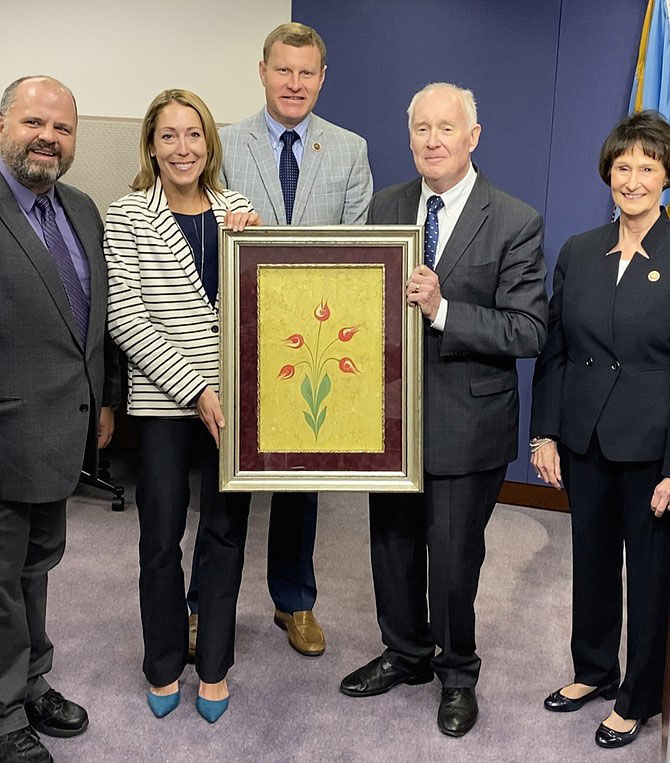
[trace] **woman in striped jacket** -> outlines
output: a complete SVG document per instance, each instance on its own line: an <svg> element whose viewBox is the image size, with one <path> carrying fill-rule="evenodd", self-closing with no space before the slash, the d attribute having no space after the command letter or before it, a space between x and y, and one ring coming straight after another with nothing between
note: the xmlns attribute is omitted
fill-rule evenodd
<svg viewBox="0 0 670 763"><path fill-rule="evenodd" d="M180 703L179 678L187 661L188 627L180 544L184 533L189 499L189 471L196 454L201 463L200 566L199 627L195 666L201 681L195 707L210 722L217 720L229 704L225 676L232 664L236 606L241 577L250 495L218 492L218 458L219 430L224 424L217 393L219 373L218 317L218 225L237 229L260 222L246 197L220 187L221 146L211 113L199 97L185 90L167 90L157 96L149 107L142 126L140 142L140 171L132 186L135 191L112 204L108 212L104 243L109 275L109 327L112 337L128 357L128 412L136 419L139 467L136 496L140 525L140 603L145 651L143 670L151 685L146 698L155 715L162 718Z"/></svg>

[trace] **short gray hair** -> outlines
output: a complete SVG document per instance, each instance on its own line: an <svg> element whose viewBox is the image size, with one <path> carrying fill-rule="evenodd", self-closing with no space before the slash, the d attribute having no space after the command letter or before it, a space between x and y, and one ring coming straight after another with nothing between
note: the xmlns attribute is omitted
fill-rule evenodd
<svg viewBox="0 0 670 763"><path fill-rule="evenodd" d="M43 79L52 81L60 86L69 93L72 98L75 110L75 115L77 118L77 105L76 100L71 90L61 82L54 78L48 75L28 75L17 79L8 85L5 89L0 99L0 115L6 115L13 105L16 98L16 92L20 84L28 80L38 80Z"/></svg>
<svg viewBox="0 0 670 763"><path fill-rule="evenodd" d="M445 90L457 95L461 102L466 119L468 129L472 129L477 123L477 110L476 103L473 92L469 89L462 88L452 83L440 82L435 82L427 85L414 95L407 109L409 127L411 131L414 112L417 103L423 96L438 90Z"/></svg>

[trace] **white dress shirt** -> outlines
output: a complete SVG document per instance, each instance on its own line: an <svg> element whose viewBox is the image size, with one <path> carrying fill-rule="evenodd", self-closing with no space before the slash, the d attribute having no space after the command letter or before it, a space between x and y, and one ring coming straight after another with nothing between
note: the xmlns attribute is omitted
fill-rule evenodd
<svg viewBox="0 0 670 763"><path fill-rule="evenodd" d="M435 194L423 179L417 214L417 225L425 226L427 214L427 201L431 196L438 195L442 198L444 205L437 213L438 223L438 240L435 261L435 269L437 265L468 199L476 181L477 173L471 163L468 170L462 180L442 194ZM441 331L445 329L448 306L448 301L442 297L435 320L431 323L431 327Z"/></svg>

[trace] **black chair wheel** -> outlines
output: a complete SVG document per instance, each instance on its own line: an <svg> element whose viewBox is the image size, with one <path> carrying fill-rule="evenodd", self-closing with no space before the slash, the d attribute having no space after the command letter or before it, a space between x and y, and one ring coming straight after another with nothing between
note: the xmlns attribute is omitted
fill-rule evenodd
<svg viewBox="0 0 670 763"><path fill-rule="evenodd" d="M112 511L119 512L124 511L125 505L125 500L123 496L119 496L121 497L116 497L112 499Z"/></svg>

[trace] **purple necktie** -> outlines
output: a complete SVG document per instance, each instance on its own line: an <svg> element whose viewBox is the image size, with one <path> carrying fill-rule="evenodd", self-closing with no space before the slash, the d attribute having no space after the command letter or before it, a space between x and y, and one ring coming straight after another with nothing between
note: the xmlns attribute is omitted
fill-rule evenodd
<svg viewBox="0 0 670 763"><path fill-rule="evenodd" d="M283 194L287 225L291 223L294 203L299 173L298 164L292 149L292 146L295 141L300 139L298 134L294 130L283 132L280 138L284 145L281 152L279 166L279 176Z"/></svg>
<svg viewBox="0 0 670 763"><path fill-rule="evenodd" d="M46 245L54 260L66 293L83 346L85 346L89 319L89 301L83 289L75 268L69 251L56 222L55 215L51 201L47 195L38 195L35 204L40 213L41 225Z"/></svg>
<svg viewBox="0 0 670 763"><path fill-rule="evenodd" d="M427 215L425 225L424 254L424 261L427 266L434 270L439 234L439 230L437 213L444 205L442 198L436 195L431 195L427 201Z"/></svg>

